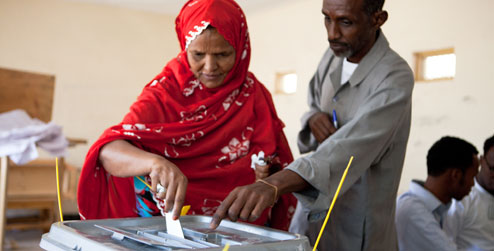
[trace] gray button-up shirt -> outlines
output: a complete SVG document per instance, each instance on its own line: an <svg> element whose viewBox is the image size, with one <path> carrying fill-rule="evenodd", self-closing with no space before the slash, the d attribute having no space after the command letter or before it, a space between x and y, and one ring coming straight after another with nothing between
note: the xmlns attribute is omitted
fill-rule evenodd
<svg viewBox="0 0 494 251"><path fill-rule="evenodd" d="M308 235L312 243L333 197L350 157L355 156L343 185L320 244L321 250L395 250L397 246L394 219L395 200L402 169L410 127L411 105L411 98L414 80L412 72L405 60L390 48L384 35L381 31L378 39L372 48L360 62L346 85L340 85L342 58L335 57L329 48L324 55L310 84L308 101L310 109L302 118L302 129L299 135L299 148L302 153L312 151L312 153L293 162L287 167L301 176L315 188L294 194L303 205L303 218L294 219L292 225L303 224L309 218L315 221L304 234ZM332 115L332 109L336 111L340 128L321 144L317 143L308 126L308 119L317 112L325 112Z"/></svg>

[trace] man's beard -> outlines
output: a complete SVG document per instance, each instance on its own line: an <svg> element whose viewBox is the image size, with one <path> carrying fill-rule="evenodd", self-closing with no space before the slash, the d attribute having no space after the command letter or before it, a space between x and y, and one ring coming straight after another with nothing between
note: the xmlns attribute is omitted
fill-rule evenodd
<svg viewBox="0 0 494 251"><path fill-rule="evenodd" d="M347 48L343 51L336 51L332 48L330 49L332 49L335 56L343 58L347 58L353 55L353 50L349 44L345 43L343 43L335 41L328 40L330 44L330 48L331 46L331 44L337 45L341 45L342 47Z"/></svg>

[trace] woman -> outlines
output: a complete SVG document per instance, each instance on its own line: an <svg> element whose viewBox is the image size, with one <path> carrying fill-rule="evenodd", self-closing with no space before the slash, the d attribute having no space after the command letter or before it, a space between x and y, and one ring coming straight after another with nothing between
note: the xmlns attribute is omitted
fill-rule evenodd
<svg viewBox="0 0 494 251"><path fill-rule="evenodd" d="M269 156L276 156L283 167L293 160L285 137L282 131L284 125L277 116L270 94L248 69L251 52L246 19L240 7L233 0L191 0L185 4L176 20L176 30L182 50L145 88L121 123L106 130L90 149L81 174L78 192L78 205L82 219L160 215L173 209L174 218L178 218L182 205L192 205L189 214L212 215L225 197L236 187L256 182L256 174L251 167L251 156L262 151ZM254 223L287 230L295 204L294 196L280 196L273 209L265 211ZM146 180L152 187L151 191L136 176ZM156 193L158 184L166 188L164 192ZM259 171L258 178L267 175ZM266 189L271 189L266 183Z"/></svg>

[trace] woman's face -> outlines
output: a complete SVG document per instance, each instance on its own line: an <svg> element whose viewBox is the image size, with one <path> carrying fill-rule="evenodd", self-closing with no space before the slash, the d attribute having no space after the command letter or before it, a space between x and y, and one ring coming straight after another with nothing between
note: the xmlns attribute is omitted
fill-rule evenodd
<svg viewBox="0 0 494 251"><path fill-rule="evenodd" d="M229 72L233 67L235 63L235 50L218 32L215 28L208 28L199 35L189 44L187 51L187 56L191 71L192 71L196 78L208 88L213 88L221 86L224 82L224 80Z"/></svg>

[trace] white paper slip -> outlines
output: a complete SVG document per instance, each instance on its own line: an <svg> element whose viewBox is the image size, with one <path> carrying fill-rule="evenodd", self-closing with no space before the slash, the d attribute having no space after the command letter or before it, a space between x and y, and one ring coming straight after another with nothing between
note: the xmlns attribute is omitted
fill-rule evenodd
<svg viewBox="0 0 494 251"><path fill-rule="evenodd" d="M169 213L165 213L166 227L166 229L167 233L181 238L184 238L184 236L180 221L179 219L175 220L173 220L173 216L172 212L167 212Z"/></svg>

